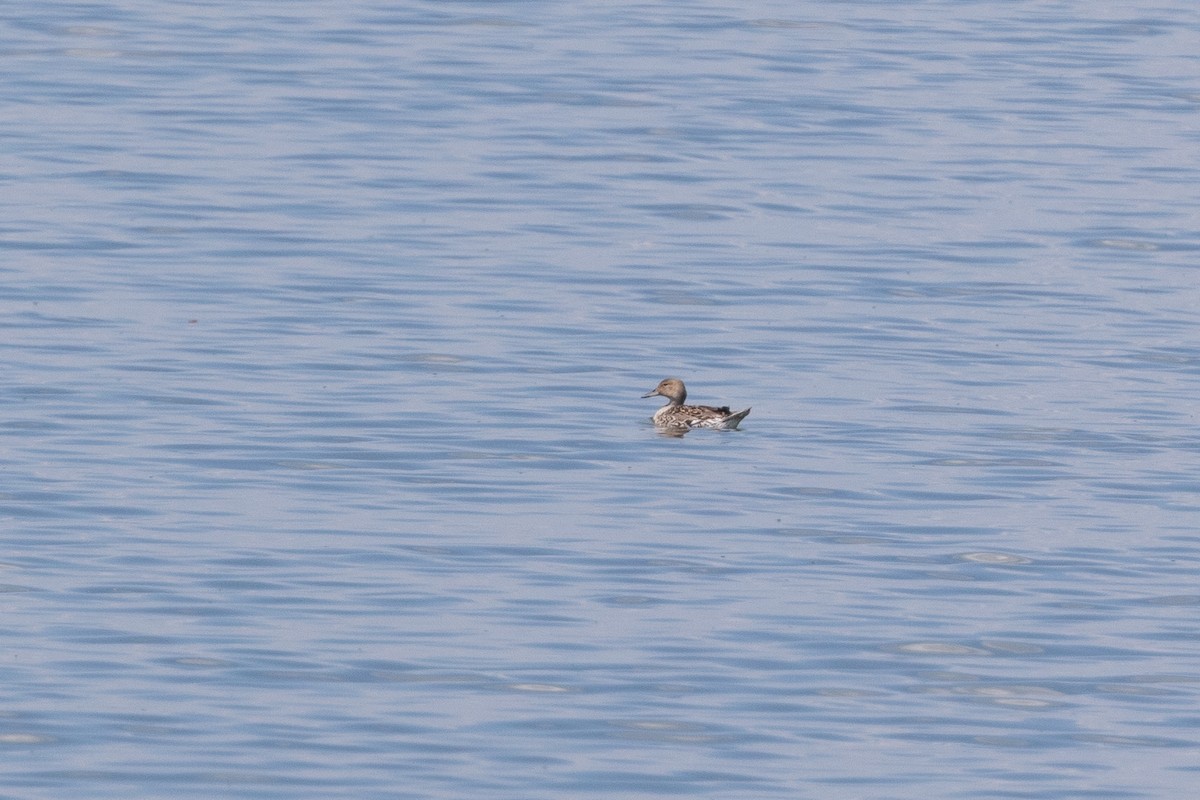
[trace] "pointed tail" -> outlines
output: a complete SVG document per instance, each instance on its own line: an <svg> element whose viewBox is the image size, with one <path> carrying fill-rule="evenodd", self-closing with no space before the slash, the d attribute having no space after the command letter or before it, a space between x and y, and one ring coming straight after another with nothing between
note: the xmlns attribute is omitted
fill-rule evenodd
<svg viewBox="0 0 1200 800"><path fill-rule="evenodd" d="M749 407L742 411L730 414L726 416L722 423L722 426L728 429L736 429L739 423L750 413L751 409Z"/></svg>

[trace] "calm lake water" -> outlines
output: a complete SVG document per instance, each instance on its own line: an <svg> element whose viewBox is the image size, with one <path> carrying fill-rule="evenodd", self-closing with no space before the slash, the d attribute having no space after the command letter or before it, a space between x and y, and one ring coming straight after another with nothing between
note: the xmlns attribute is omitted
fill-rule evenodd
<svg viewBox="0 0 1200 800"><path fill-rule="evenodd" d="M820 798L1177 798L1192 795L1200 775L1200 168L1200 16L1181 0L1122 7L1082 2L421 3L129 2L9 3L1 26L0 453L1 798ZM658 435L642 395L667 375L686 379L692 401L754 408L740 431Z"/></svg>

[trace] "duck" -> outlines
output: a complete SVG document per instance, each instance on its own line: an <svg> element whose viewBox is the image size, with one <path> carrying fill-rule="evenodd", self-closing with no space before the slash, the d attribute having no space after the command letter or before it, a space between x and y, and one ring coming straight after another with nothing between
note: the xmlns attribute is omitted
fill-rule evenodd
<svg viewBox="0 0 1200 800"><path fill-rule="evenodd" d="M653 416L654 425L664 429L680 429L703 428L726 430L736 429L738 425L750 412L750 407L738 412L732 412L728 406L717 407L697 405L685 405L687 392L683 381L677 378L665 378L652 391L642 396L643 399L658 396L667 397L668 403L657 410Z"/></svg>

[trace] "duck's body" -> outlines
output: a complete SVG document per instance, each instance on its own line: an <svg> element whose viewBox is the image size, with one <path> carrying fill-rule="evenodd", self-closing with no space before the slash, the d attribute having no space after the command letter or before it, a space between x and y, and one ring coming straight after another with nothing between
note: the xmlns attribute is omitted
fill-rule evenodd
<svg viewBox="0 0 1200 800"><path fill-rule="evenodd" d="M693 428L704 428L728 430L736 429L738 425L750 412L750 408L737 412L732 412L728 406L719 407L696 405L685 405L686 389L682 381L673 377L661 381L655 389L642 397L662 396L668 398L668 403L657 410L653 416L654 424L662 428L688 429Z"/></svg>

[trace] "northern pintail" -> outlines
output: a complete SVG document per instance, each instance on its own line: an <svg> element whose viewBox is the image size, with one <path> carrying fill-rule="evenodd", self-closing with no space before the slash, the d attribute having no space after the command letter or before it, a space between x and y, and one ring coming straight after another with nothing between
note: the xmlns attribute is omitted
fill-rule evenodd
<svg viewBox="0 0 1200 800"><path fill-rule="evenodd" d="M642 397L648 398L656 395L666 397L669 402L657 410L653 416L654 423L661 428L683 429L698 428L707 428L727 430L736 429L738 425L750 412L750 408L734 413L728 406L718 407L691 405L684 405L687 394L683 381L676 378L669 378L661 381L654 390Z"/></svg>

